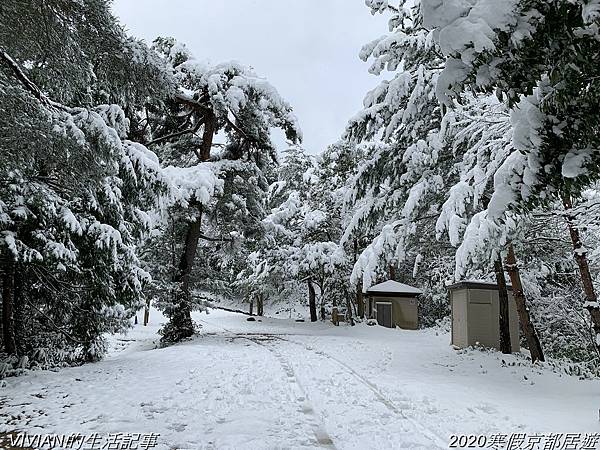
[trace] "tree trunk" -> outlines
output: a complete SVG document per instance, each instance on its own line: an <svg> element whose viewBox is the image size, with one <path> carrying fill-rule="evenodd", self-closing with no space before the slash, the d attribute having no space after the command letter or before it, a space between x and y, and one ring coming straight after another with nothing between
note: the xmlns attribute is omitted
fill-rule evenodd
<svg viewBox="0 0 600 450"><path fill-rule="evenodd" d="M192 336L194 332L193 322L191 318L191 302L190 277L201 233L202 206L198 205L199 214L197 218L188 224L188 229L186 234L184 251L179 262L178 269L173 279L179 286L175 293L174 305L170 319L173 326L176 330L177 335L172 338L175 341Z"/></svg>
<svg viewBox="0 0 600 450"><path fill-rule="evenodd" d="M358 316L362 319L364 318L365 314L365 308L361 282L360 281L357 285L356 292L356 300L358 311Z"/></svg>
<svg viewBox="0 0 600 450"><path fill-rule="evenodd" d="M150 304L150 300L151 299L147 298L144 312L144 316L143 325L146 326L148 325L149 321Z"/></svg>
<svg viewBox="0 0 600 450"><path fill-rule="evenodd" d="M253 311L254 299L255 298L251 297L249 307L249 315L251 316L253 315Z"/></svg>
<svg viewBox="0 0 600 450"><path fill-rule="evenodd" d="M314 287L311 279L308 280L309 303L311 322L315 322L319 319L317 317L316 302L316 296Z"/></svg>
<svg viewBox="0 0 600 450"><path fill-rule="evenodd" d="M263 294L259 294L257 297L257 315L259 316L263 316L264 310L264 299Z"/></svg>
<svg viewBox="0 0 600 450"><path fill-rule="evenodd" d="M362 288L362 283L359 281L356 288L356 296L357 314L360 319L364 319L365 313L364 301L363 297ZM354 252L354 264L357 260L358 248L358 240L355 238L353 242Z"/></svg>
<svg viewBox="0 0 600 450"><path fill-rule="evenodd" d="M600 308L593 284L588 262L587 257L587 251L582 243L579 229L574 222L574 217L569 214L565 215L574 251L574 256L579 268L581 280L583 285L586 302L585 307L590 313L596 340L594 343L598 352L600 353ZM564 206L567 211L572 210L572 201L570 197L566 195L562 197Z"/></svg>
<svg viewBox="0 0 600 450"><path fill-rule="evenodd" d="M210 111L206 113L204 126L203 139L202 144L200 152L200 160L203 162L210 160L210 154L215 133L216 129L216 118L213 112Z"/></svg>
<svg viewBox="0 0 600 450"><path fill-rule="evenodd" d="M352 305L351 298L352 297L348 296L346 298L346 308L347 312L346 319L347 322L354 326L355 324L353 317Z"/></svg>
<svg viewBox="0 0 600 450"><path fill-rule="evenodd" d="M332 316L331 320L334 325L339 326L338 311L337 305L332 308Z"/></svg>
<svg viewBox="0 0 600 450"><path fill-rule="evenodd" d="M198 199L192 199L189 205L195 205L198 210L198 215L196 219L188 223L188 228L186 234L184 250L181 256L177 271L172 281L180 285L176 292L176 296L170 319L175 335L170 338L175 341L192 336L194 332L193 322L191 318L191 303L190 278L196 254L201 233L201 224L203 212L203 206L198 201ZM210 158L210 154L215 133L217 128L216 118L212 110L205 113L203 138L199 155L197 152L200 162L207 162Z"/></svg>
<svg viewBox="0 0 600 450"><path fill-rule="evenodd" d="M508 244L508 252L506 260L506 266L511 282L513 295L516 305L522 330L526 337L531 355L532 362L541 361L545 361L541 344L528 310L514 250L512 243Z"/></svg>
<svg viewBox="0 0 600 450"><path fill-rule="evenodd" d="M326 320L325 301L324 290L325 278L323 273L319 279L319 283L317 283L320 293L319 297L320 299L320 318L323 322L324 321ZM335 298L334 300L334 306L335 304Z"/></svg>
<svg viewBox="0 0 600 450"><path fill-rule="evenodd" d="M13 310L14 300L14 279L15 271L13 262L9 262L5 267L2 279L2 325L4 349L7 354L16 354L16 348L14 330Z"/></svg>
<svg viewBox="0 0 600 450"><path fill-rule="evenodd" d="M499 254L494 264L499 293L499 318L500 350L505 354L509 354L512 352L511 345L509 323L509 312L508 293L502 260Z"/></svg>
<svg viewBox="0 0 600 450"><path fill-rule="evenodd" d="M389 267L389 274L390 280L396 280L396 267L394 264L390 264Z"/></svg>
<svg viewBox="0 0 600 450"><path fill-rule="evenodd" d="M199 214L197 218L188 224L188 228L186 234L184 251L180 259L177 272L173 280L175 283L181 283L181 289L188 297L190 292L190 286L189 284L191 272L196 254L201 232L202 207L200 204L198 207Z"/></svg>

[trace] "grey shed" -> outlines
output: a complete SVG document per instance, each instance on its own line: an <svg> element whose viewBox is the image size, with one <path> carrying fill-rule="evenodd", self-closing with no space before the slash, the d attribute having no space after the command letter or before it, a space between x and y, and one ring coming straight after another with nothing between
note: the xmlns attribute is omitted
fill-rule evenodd
<svg viewBox="0 0 600 450"><path fill-rule="evenodd" d="M450 293L452 316L452 345L463 348L477 344L487 347L498 348L500 344L499 327L499 290L497 284L478 281L462 281L447 287ZM512 287L508 284L509 320L510 339L513 351L518 351L520 347L519 342L519 326L518 315L512 293Z"/></svg>
<svg viewBox="0 0 600 450"><path fill-rule="evenodd" d="M372 286L367 291L369 317L377 319L378 324L390 328L398 327L405 329L418 329L418 304L417 297L423 293L417 288L391 280L388 281Z"/></svg>

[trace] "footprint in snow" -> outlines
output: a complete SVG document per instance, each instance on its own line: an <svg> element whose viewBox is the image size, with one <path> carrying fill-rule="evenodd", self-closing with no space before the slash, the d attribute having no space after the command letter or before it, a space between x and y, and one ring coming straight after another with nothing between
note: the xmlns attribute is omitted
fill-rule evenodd
<svg viewBox="0 0 600 450"><path fill-rule="evenodd" d="M182 432L187 428L187 424L181 423L175 423L168 426L168 428L177 432Z"/></svg>

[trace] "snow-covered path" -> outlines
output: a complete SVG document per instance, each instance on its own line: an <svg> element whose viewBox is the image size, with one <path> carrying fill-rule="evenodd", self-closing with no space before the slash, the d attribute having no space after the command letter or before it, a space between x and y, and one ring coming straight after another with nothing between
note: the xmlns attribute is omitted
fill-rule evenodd
<svg viewBox="0 0 600 450"><path fill-rule="evenodd" d="M158 449L230 449L319 448L356 449L380 448L419 449L447 448L449 434L539 432L599 432L600 383L557 375L544 368L518 364L521 359L471 350L457 352L448 346L448 335L431 330L417 331L390 330L377 327L334 327L327 323L298 323L288 320L264 319L260 322L247 322L246 316L218 311L196 315L195 319L203 325L202 335L184 344L156 350L158 322L155 317L150 327L137 326L128 336L115 339L110 357L98 363L54 372L40 372L8 380L0 392L1 413L9 420L0 421L0 432L20 430L32 433L160 433Z"/></svg>
<svg viewBox="0 0 600 450"><path fill-rule="evenodd" d="M388 448L426 449L447 448L445 439L431 432L426 426L410 418L370 381L344 362L332 355L302 342L302 334L279 333L275 334L267 331L237 332L222 327L218 327L232 339L242 339L258 345L269 351L285 374L292 394L290 400L304 416L314 434L314 442L305 443L313 447L336 448L335 442L343 442L345 448L369 448L373 443L373 433L378 431L371 426L365 426L365 418L376 422L381 428L379 439L386 443ZM210 327L211 323L203 320L204 325Z"/></svg>

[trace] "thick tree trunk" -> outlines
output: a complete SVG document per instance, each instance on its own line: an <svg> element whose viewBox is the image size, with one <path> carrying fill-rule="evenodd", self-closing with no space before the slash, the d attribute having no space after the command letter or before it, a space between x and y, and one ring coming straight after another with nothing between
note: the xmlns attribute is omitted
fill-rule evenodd
<svg viewBox="0 0 600 450"><path fill-rule="evenodd" d="M13 309L14 303L14 279L15 271L13 263L8 263L5 268L2 278L2 327L3 335L4 351L9 354L17 354L16 349L14 327Z"/></svg>
<svg viewBox="0 0 600 450"><path fill-rule="evenodd" d="M534 325L531 320L525 297L514 250L512 243L508 244L508 252L506 260L506 268L511 281L513 295L516 305L522 330L526 337L531 355L532 362L541 361L545 361L541 344Z"/></svg>
<svg viewBox="0 0 600 450"><path fill-rule="evenodd" d="M188 224L188 228L186 234L184 250L179 262L178 269L173 281L177 283L181 283L181 289L187 297L190 293L190 277L197 250L198 243L200 238L201 232L202 206L198 206L199 214L197 218Z"/></svg>
<svg viewBox="0 0 600 450"><path fill-rule="evenodd" d="M216 130L216 118L212 112L206 112L203 136L202 146L200 152L200 160L203 162L210 160L210 153L212 146L212 144Z"/></svg>
<svg viewBox="0 0 600 450"><path fill-rule="evenodd" d="M198 199L194 199L189 203L198 207L198 215L196 219L188 223L188 228L186 234L184 250L181 256L177 271L172 281L179 284L170 319L175 335L170 338L173 340L179 340L193 335L194 331L193 322L191 318L191 303L190 278L201 234L201 226L203 211L203 206L198 201ZM203 139L199 153L197 153L200 162L207 162L210 158L210 154L215 133L217 130L217 124L215 115L210 111L205 113Z"/></svg>
<svg viewBox="0 0 600 450"><path fill-rule="evenodd" d="M362 289L362 283L359 282L357 285L356 292L357 313L360 318L363 319L365 315L365 310L364 299Z"/></svg>
<svg viewBox="0 0 600 450"><path fill-rule="evenodd" d="M509 312L508 293L502 260L500 254L494 264L497 283L499 291L499 315L500 347L501 353L509 354L512 352L510 336L509 321Z"/></svg>
<svg viewBox="0 0 600 450"><path fill-rule="evenodd" d="M255 298L251 297L249 307L249 315L252 316L253 314L254 299Z"/></svg>
<svg viewBox="0 0 600 450"><path fill-rule="evenodd" d="M318 320L317 316L316 303L316 295L314 287L311 279L308 280L309 303L311 322L315 322Z"/></svg>
<svg viewBox="0 0 600 450"><path fill-rule="evenodd" d="M590 313L596 340L595 341L596 349L600 354L600 308L595 291L587 257L587 251L582 243L579 229L575 223L575 219L569 214L565 215L574 251L574 256L579 268L580 275L583 286L586 301L584 306ZM565 195L563 199L564 208L568 211L572 209L572 201L570 197Z"/></svg>
<svg viewBox="0 0 600 450"><path fill-rule="evenodd" d="M186 233L184 251L181 256L177 271L172 281L179 285L175 293L174 305L170 319L173 326L176 330L176 336L171 337L175 341L192 336L194 332L193 322L191 316L191 301L190 278L201 232L202 207L200 204L198 217L193 221L188 224L188 229Z"/></svg>
<svg viewBox="0 0 600 450"><path fill-rule="evenodd" d="M257 297L257 315L259 316L263 316L264 312L264 299L263 294L259 294Z"/></svg>

